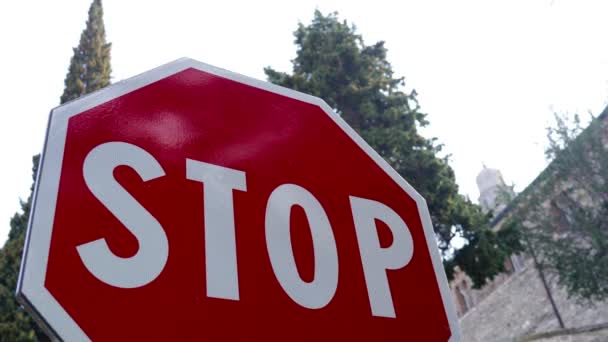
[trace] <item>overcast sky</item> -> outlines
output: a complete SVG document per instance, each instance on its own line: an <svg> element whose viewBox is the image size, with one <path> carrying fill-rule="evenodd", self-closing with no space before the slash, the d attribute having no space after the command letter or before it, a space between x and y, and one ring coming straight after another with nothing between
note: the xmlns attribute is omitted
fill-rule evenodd
<svg viewBox="0 0 608 342"><path fill-rule="evenodd" d="M308 1L137 1L103 0L108 41L112 42L113 81L122 80L167 62L185 56L252 77L264 79L263 66L289 72L295 53L292 33L300 22L309 23L316 7L325 13L338 10L341 18L354 22L368 45L383 39L389 51L388 58L398 76L405 76L408 87L415 88L422 108L431 123L424 135L437 137L447 147L461 192L476 200L479 195L474 179L484 164L501 170L506 180L520 191L544 168L545 127L551 123L552 112L601 112L608 100L608 45L606 41L605 15L608 11L608 2L576 0L468 1ZM0 242L6 238L10 217L19 209L19 199L28 198L30 183L31 155L41 152L49 110L58 105L70 57L84 27L90 0L0 1L0 98L3 104L0 119L0 154L2 158L0 184Z"/></svg>

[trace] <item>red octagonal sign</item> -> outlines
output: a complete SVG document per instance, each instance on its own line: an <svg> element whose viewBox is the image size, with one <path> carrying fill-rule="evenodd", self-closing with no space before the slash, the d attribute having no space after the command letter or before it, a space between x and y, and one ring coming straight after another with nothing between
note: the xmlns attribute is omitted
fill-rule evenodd
<svg viewBox="0 0 608 342"><path fill-rule="evenodd" d="M37 185L17 294L20 300L52 336L69 341L94 340L235 340L298 341L359 340L460 341L458 327L425 200L320 99L206 65L190 59L181 59L52 110Z"/></svg>

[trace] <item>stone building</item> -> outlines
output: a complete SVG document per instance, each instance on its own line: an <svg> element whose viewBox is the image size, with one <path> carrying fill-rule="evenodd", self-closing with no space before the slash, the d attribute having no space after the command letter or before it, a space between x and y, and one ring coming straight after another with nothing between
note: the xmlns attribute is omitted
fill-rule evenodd
<svg viewBox="0 0 608 342"><path fill-rule="evenodd" d="M464 273L457 269L450 285L462 329L464 341L478 342L507 341L517 337L544 332L561 328L549 298L550 294L566 328L573 328L601 323L608 323L608 302L585 304L570 298L564 289L557 285L556 275L546 274L544 283L532 259L527 255L514 255L504 261L506 272L496 277L480 290L473 289L471 279ZM520 213L516 208L527 205L531 194L552 176L551 164L525 190L509 203L501 202L500 189L508 191L499 171L484 167L477 179L480 195L479 202L483 209L495 213L492 225L496 230L509 217ZM608 106L595 123L600 125L605 148L608 148ZM545 217L561 219L554 214L555 195L547 195L541 207L546 208ZM575 337L571 341L608 341L608 330L603 331L589 337ZM529 229L534 229L535 217L522 217ZM556 222L556 226L569 223L567 219ZM563 183L564 188L570 186L566 180L557 180ZM501 198L508 200L509 195Z"/></svg>
<svg viewBox="0 0 608 342"><path fill-rule="evenodd" d="M456 268L454 275L454 279L449 283L456 306L457 314L461 317L490 294L513 274L520 271L523 267L523 257L514 255L505 261L505 268L507 272L496 277L481 289L473 289L473 282L465 273ZM512 187L507 186L500 171L496 169L489 168L484 165L476 180L480 193L479 202L484 212L492 211L495 217L500 217L510 201L515 195Z"/></svg>
<svg viewBox="0 0 608 342"><path fill-rule="evenodd" d="M488 168L484 165L483 169L476 178L477 185L480 192L479 203L484 212L492 211L495 215L505 209L508 203L515 195L512 187L507 186L500 171L496 169Z"/></svg>

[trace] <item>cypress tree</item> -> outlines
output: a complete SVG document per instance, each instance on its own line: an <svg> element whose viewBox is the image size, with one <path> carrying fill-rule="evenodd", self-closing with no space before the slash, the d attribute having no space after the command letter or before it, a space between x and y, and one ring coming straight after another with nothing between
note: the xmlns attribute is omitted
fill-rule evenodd
<svg viewBox="0 0 608 342"><path fill-rule="evenodd" d="M43 333L33 320L17 303L14 295L17 281L29 216L32 204L32 192L26 201L21 203L22 213L16 213L10 221L10 230L8 239L0 251L0 342L48 341L48 337ZM85 29L82 33L78 47L74 48L74 52L65 81L65 88L60 100L62 104L104 87L110 83L110 52L111 44L106 43L101 0L94 0L89 9L89 14ZM33 168L34 182L38 166L39 154L33 157ZM32 184L31 191L33 192L34 184Z"/></svg>
<svg viewBox="0 0 608 342"><path fill-rule="evenodd" d="M26 202L21 202L22 213L16 213L10 221L10 229L8 239L4 246L0 252L0 341L25 341L48 340L29 315L21 309L15 299L14 295L21 259L22 252L32 201L31 193ZM35 178L37 170L39 155L33 157L33 174Z"/></svg>
<svg viewBox="0 0 608 342"><path fill-rule="evenodd" d="M110 84L110 76L111 72L110 59L110 55L111 43L106 43L105 34L105 27L103 21L103 10L101 0L94 0L89 10L88 17L85 30L82 32L79 45L73 49L74 54L71 59L69 69L65 81L65 87L64 92L61 97L62 104L94 91L102 88Z"/></svg>

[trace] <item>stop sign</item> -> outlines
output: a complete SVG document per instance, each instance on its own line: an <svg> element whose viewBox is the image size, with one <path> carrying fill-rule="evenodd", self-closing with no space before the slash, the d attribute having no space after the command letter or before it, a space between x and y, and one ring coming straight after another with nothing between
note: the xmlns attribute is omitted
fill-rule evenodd
<svg viewBox="0 0 608 342"><path fill-rule="evenodd" d="M252 339L307 341L336 339L373 340L459 341L458 327L425 200L320 99L236 74L189 59L180 59L52 110L38 178L17 293L19 299L50 334L64 340L239 340Z"/></svg>

